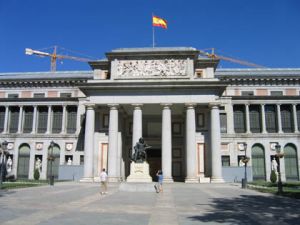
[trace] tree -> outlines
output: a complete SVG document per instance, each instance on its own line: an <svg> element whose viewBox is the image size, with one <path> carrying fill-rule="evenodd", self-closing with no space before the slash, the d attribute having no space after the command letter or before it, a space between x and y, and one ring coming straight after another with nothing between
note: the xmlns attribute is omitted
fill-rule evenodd
<svg viewBox="0 0 300 225"><path fill-rule="evenodd" d="M273 184L276 183L277 179L277 175L275 170L272 170L270 175L270 179Z"/></svg>
<svg viewBox="0 0 300 225"><path fill-rule="evenodd" d="M40 176L40 174L39 169L35 169L34 172L34 178L35 180L39 180Z"/></svg>

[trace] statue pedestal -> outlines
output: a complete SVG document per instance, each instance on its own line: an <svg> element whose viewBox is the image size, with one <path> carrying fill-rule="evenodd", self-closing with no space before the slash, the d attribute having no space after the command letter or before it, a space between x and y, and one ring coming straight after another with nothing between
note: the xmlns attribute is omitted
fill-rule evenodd
<svg viewBox="0 0 300 225"><path fill-rule="evenodd" d="M130 174L127 178L127 182L131 182L140 183L138 182L144 183L148 183L152 182L152 179L150 175L149 174L149 165L147 162L139 163L132 162L130 165Z"/></svg>

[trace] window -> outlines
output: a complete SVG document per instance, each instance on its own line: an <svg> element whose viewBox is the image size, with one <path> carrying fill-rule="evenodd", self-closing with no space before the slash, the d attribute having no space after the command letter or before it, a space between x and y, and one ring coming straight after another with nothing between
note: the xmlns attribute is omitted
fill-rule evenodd
<svg viewBox="0 0 300 225"><path fill-rule="evenodd" d="M17 94L12 93L14 94L8 94L8 98L18 98L20 96Z"/></svg>
<svg viewBox="0 0 300 225"><path fill-rule="evenodd" d="M297 105L296 110L297 122L298 126L298 130L300 130L300 105Z"/></svg>
<svg viewBox="0 0 300 225"><path fill-rule="evenodd" d="M285 132L289 133L293 132L293 120L292 109L291 105L282 105L280 106L282 127L283 132Z"/></svg>
<svg viewBox="0 0 300 225"><path fill-rule="evenodd" d="M72 97L72 94L70 93L60 93L60 97L64 98L68 98Z"/></svg>
<svg viewBox="0 0 300 225"><path fill-rule="evenodd" d="M32 131L33 120L33 116L34 110L33 112L33 107L24 107L24 117L23 115L24 120L23 129L23 133L31 133Z"/></svg>
<svg viewBox="0 0 300 225"><path fill-rule="evenodd" d="M102 122L103 126L103 128L108 128L109 126L109 115L107 114L103 114Z"/></svg>
<svg viewBox="0 0 300 225"><path fill-rule="evenodd" d="M226 113L220 113L220 123L221 133L227 133L227 117Z"/></svg>
<svg viewBox="0 0 300 225"><path fill-rule="evenodd" d="M222 166L225 167L229 167L230 165L230 156L222 156Z"/></svg>
<svg viewBox="0 0 300 225"><path fill-rule="evenodd" d="M204 128L205 126L205 117L204 113L198 113L197 116L197 127L200 128Z"/></svg>
<svg viewBox="0 0 300 225"><path fill-rule="evenodd" d="M75 133L76 131L77 114L77 106L67 106L67 133Z"/></svg>
<svg viewBox="0 0 300 225"><path fill-rule="evenodd" d="M37 133L45 133L47 131L48 111L48 107L42 106L40 107L38 107L38 120Z"/></svg>
<svg viewBox="0 0 300 225"><path fill-rule="evenodd" d="M261 116L260 109L259 105L250 105L249 109L250 119L250 129L252 133L260 133L261 131Z"/></svg>
<svg viewBox="0 0 300 225"><path fill-rule="evenodd" d="M44 98L45 97L45 93L34 93L33 96L35 98Z"/></svg>
<svg viewBox="0 0 300 225"><path fill-rule="evenodd" d="M245 106L241 105L234 105L233 109L234 111L234 129L236 133L245 133L246 129L245 128Z"/></svg>
<svg viewBox="0 0 300 225"><path fill-rule="evenodd" d="M84 155L80 155L80 165L84 165Z"/></svg>
<svg viewBox="0 0 300 225"><path fill-rule="evenodd" d="M19 115L19 107L10 107L9 124L9 132L12 133L17 133L18 129Z"/></svg>
<svg viewBox="0 0 300 225"><path fill-rule="evenodd" d="M268 133L273 133L277 132L277 121L276 110L276 106L274 105L265 105L265 115L266 129Z"/></svg>
<svg viewBox="0 0 300 225"><path fill-rule="evenodd" d="M52 109L52 133L60 133L62 130L62 122L63 110L61 106L54 106Z"/></svg>
<svg viewBox="0 0 300 225"><path fill-rule="evenodd" d="M4 127L5 115L5 107L0 107L0 132L3 132L4 131Z"/></svg>
<svg viewBox="0 0 300 225"><path fill-rule="evenodd" d="M243 96L253 96L254 94L254 92L252 91L242 91L241 94Z"/></svg>
<svg viewBox="0 0 300 225"><path fill-rule="evenodd" d="M271 96L282 96L283 95L283 91L272 91L270 92Z"/></svg>

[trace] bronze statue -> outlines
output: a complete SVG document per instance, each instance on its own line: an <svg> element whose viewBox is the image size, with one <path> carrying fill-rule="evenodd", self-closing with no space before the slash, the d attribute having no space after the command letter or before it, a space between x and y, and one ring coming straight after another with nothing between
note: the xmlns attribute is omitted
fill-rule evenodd
<svg viewBox="0 0 300 225"><path fill-rule="evenodd" d="M141 137L134 147L134 153L131 158L131 160L137 163L142 163L147 160L147 155L146 151L149 147L150 148L152 147L150 146L145 143L144 144L144 139Z"/></svg>

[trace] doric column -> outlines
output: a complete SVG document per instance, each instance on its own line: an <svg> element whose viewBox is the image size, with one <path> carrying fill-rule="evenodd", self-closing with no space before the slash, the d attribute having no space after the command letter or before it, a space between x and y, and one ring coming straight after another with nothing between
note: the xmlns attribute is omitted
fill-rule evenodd
<svg viewBox="0 0 300 225"><path fill-rule="evenodd" d="M245 105L246 111L246 133L251 133L250 124L250 117L249 108L249 104L247 104Z"/></svg>
<svg viewBox="0 0 300 225"><path fill-rule="evenodd" d="M110 109L109 120L109 135L108 142L109 140L108 149L108 173L109 181L112 182L118 182L120 178L121 177L118 177L117 165L118 161L117 162L118 148L118 105L113 104L115 105L109 105Z"/></svg>
<svg viewBox="0 0 300 225"><path fill-rule="evenodd" d="M93 181L93 153L94 147L93 149L94 138L95 118L95 111L94 106L95 105L91 104L90 105L86 105L86 112L85 131L84 150L84 176L82 180L80 181Z"/></svg>
<svg viewBox="0 0 300 225"><path fill-rule="evenodd" d="M211 112L210 110L211 119L210 123L211 127L210 131L210 135L211 141L210 139L211 151L211 165L212 171L211 182L213 183L217 183L224 182L223 178L222 177L222 172L221 151L221 146L220 125L220 120L219 109L218 105L211 105Z"/></svg>
<svg viewBox="0 0 300 225"><path fill-rule="evenodd" d="M51 124L52 119L51 121L52 111L52 107L50 104L48 107L48 112L47 125L47 129L46 133L48 134L52 133L51 128L52 127Z"/></svg>
<svg viewBox="0 0 300 225"><path fill-rule="evenodd" d="M164 177L164 182L168 182L169 183L173 182L172 173L172 138L171 131L172 133L171 122L171 113L170 104L162 104L163 108L162 115L162 169Z"/></svg>
<svg viewBox="0 0 300 225"><path fill-rule="evenodd" d="M32 132L30 133L35 134L36 133L36 129L37 115L37 107L35 104L34 109L33 117Z"/></svg>
<svg viewBox="0 0 300 225"><path fill-rule="evenodd" d="M64 134L66 133L66 105L63 105L63 109L62 124L62 128L61 133Z"/></svg>
<svg viewBox="0 0 300 225"><path fill-rule="evenodd" d="M3 133L7 133L8 132L7 128L8 130L8 124L9 110L9 106L5 106L5 113L4 126Z"/></svg>
<svg viewBox="0 0 300 225"><path fill-rule="evenodd" d="M21 133L22 132L22 128L23 120L22 121L23 115L23 106L19 106L19 118L18 125L18 129L17 133Z"/></svg>
<svg viewBox="0 0 300 225"><path fill-rule="evenodd" d="M293 114L294 128L294 132L297 133L299 132L299 129L297 121L297 113L296 104L293 104Z"/></svg>
<svg viewBox="0 0 300 225"><path fill-rule="evenodd" d="M261 114L262 128L262 133L267 133L266 128L265 112L265 104L261 104Z"/></svg>
<svg viewBox="0 0 300 225"><path fill-rule="evenodd" d="M235 133L234 128L234 117L233 106L234 105L230 104L226 107L227 124L227 133L229 134L233 134Z"/></svg>
<svg viewBox="0 0 300 225"><path fill-rule="evenodd" d="M277 104L277 121L278 125L277 123L278 127L278 133L283 133L282 128L281 115L280 104Z"/></svg>
<svg viewBox="0 0 300 225"><path fill-rule="evenodd" d="M196 174L196 136L195 131L196 133L195 118L195 104L186 104L186 171L187 177L186 175L185 182L188 183L198 183L198 180Z"/></svg>
<svg viewBox="0 0 300 225"><path fill-rule="evenodd" d="M132 133L132 150L133 150L135 145L142 136L142 113L141 104L134 104L133 107L134 107L133 112L133 116Z"/></svg>

